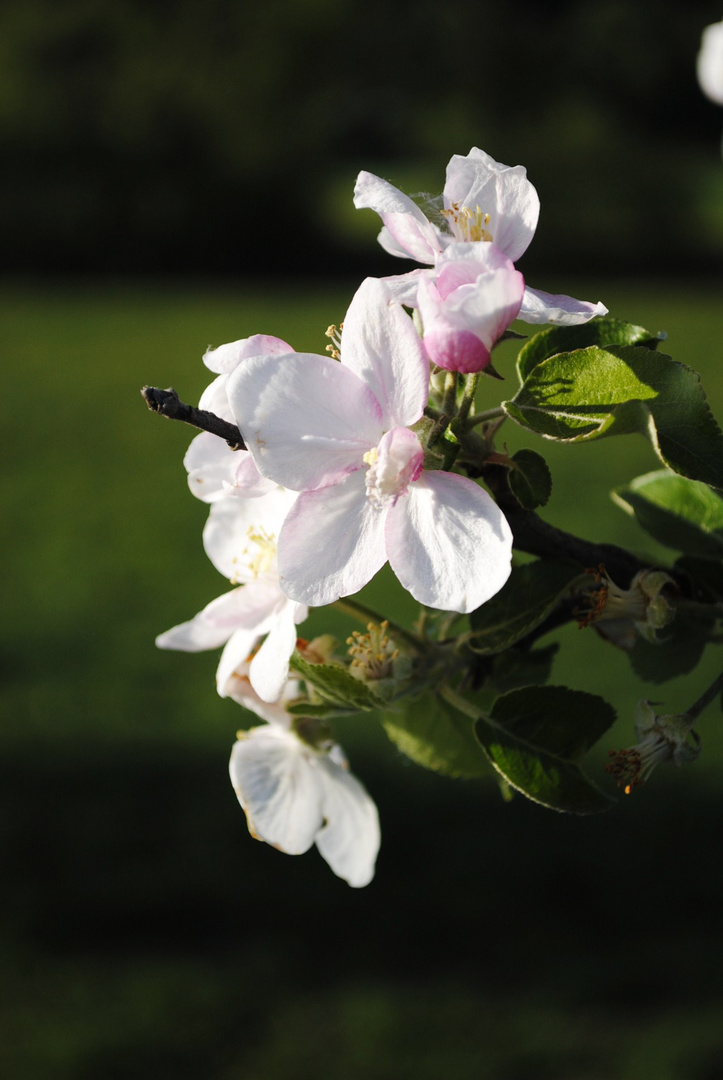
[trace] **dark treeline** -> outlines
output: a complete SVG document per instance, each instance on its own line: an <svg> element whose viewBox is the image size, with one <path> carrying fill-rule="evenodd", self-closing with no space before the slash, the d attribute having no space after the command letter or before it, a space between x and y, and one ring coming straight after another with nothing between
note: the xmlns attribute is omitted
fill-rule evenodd
<svg viewBox="0 0 723 1080"><path fill-rule="evenodd" d="M674 12L661 0L642 6L610 0L525 0L509 3L414 0L268 0L254 4L238 0L102 0L6 0L0 11L0 108L2 267L6 272L232 274L389 272L389 261L374 250L372 214L356 215L351 206L352 183L360 167L379 172L405 187L441 189L447 158L476 144L507 164L524 163L543 200L540 233L523 268L584 272L689 273L718 266L723 248L723 167L719 152L723 113L699 93L694 65L702 28L721 17L720 4L693 0Z"/></svg>

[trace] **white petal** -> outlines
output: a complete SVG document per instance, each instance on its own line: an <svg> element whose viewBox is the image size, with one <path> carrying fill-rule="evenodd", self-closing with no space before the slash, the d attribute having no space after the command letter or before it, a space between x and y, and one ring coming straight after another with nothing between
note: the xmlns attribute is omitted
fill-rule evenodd
<svg viewBox="0 0 723 1080"><path fill-rule="evenodd" d="M711 100L723 106L723 21L704 28L700 51L697 58L697 75L700 87Z"/></svg>
<svg viewBox="0 0 723 1080"><path fill-rule="evenodd" d="M595 303L578 300L563 294L552 294L526 287L518 318L530 324L548 323L558 325L576 325L588 322L595 317L607 314L608 308L600 302Z"/></svg>
<svg viewBox="0 0 723 1080"><path fill-rule="evenodd" d="M220 658L216 673L216 686L219 697L236 696L233 692L234 686L234 675L247 662L250 655L260 639L261 634L265 632L265 625L262 630L258 631L251 628L238 628L231 636L226 644Z"/></svg>
<svg viewBox="0 0 723 1080"><path fill-rule="evenodd" d="M207 432L202 432L192 440L184 458L184 465L188 472L189 489L198 498L205 502L213 502L230 496L257 497L272 490L276 485L260 476L250 453L242 450L234 451L221 439Z"/></svg>
<svg viewBox="0 0 723 1080"><path fill-rule="evenodd" d="M273 624L264 642L251 661L249 672L249 677L252 687L263 701L274 702L280 698L286 684L289 672L289 659L295 648L297 639L296 626L297 622L296 615L303 606L291 601L287 601L276 613Z"/></svg>
<svg viewBox="0 0 723 1080"><path fill-rule="evenodd" d="M247 603L247 598L242 589L237 588L213 600L191 620L176 626L160 635L156 639L156 645L161 648L174 649L191 652L202 651L215 648L226 642L238 627L246 623L245 614Z"/></svg>
<svg viewBox="0 0 723 1080"><path fill-rule="evenodd" d="M361 467L363 454L377 443L382 433L382 409L371 389L351 370L329 357L297 353L278 358L270 356L250 359L240 366L229 379L229 398L237 422L262 474L293 490L307 490L333 482L350 470Z"/></svg>
<svg viewBox="0 0 723 1080"><path fill-rule="evenodd" d="M420 603L444 610L463 612L472 611L496 594L508 578L511 568L512 534L505 517L488 494L470 479L455 474L438 471L426 471L409 488L408 494L388 512L386 538L390 564L402 584Z"/></svg>
<svg viewBox="0 0 723 1080"><path fill-rule="evenodd" d="M520 257L527 248L537 227L540 205L536 190L527 178L525 168L521 166L510 167L499 163L479 148L473 147L467 156L454 155L448 164L443 203L448 208L455 204L475 212L477 208L491 217L487 229L496 245L514 262Z"/></svg>
<svg viewBox="0 0 723 1080"><path fill-rule="evenodd" d="M241 736L232 749L229 769L232 784L239 800L246 813L249 830L253 835L289 854L301 854L309 849L323 823L322 805L325 793L320 771L312 767L307 751L294 735L270 724L269 727L254 728Z"/></svg>
<svg viewBox="0 0 723 1080"><path fill-rule="evenodd" d="M213 502L203 532L204 550L217 570L234 583L243 583L252 581L266 570L273 569L273 547L277 540L285 516L296 497L294 493L275 486L269 494L254 499L223 499ZM259 557L265 557L268 565L259 562Z"/></svg>
<svg viewBox="0 0 723 1080"><path fill-rule="evenodd" d="M310 606L324 606L339 598L356 592L371 579L386 561L384 534L384 510L374 507L366 495L365 470L352 474L339 484L300 495L285 522L279 540L278 552L280 585L287 596Z"/></svg>
<svg viewBox="0 0 723 1080"><path fill-rule="evenodd" d="M210 370L221 373L228 373L234 370L242 360L249 357L263 354L282 353L293 351L290 345L278 338L271 336L259 334L234 342L222 345L215 349L211 348L204 354L203 361Z"/></svg>
<svg viewBox="0 0 723 1080"><path fill-rule="evenodd" d="M388 182L370 173L362 171L358 176L354 191L354 204L356 208L371 208L379 214L394 244L386 248L393 254L410 256L420 262L433 264L441 248L437 231L417 205L405 194Z"/></svg>
<svg viewBox="0 0 723 1080"><path fill-rule="evenodd" d="M347 881L352 887L363 887L372 880L380 842L379 818L376 806L361 783L330 756L316 758L315 763L323 778L325 790L323 809L325 824L316 837L316 844L321 854L336 875Z"/></svg>
<svg viewBox="0 0 723 1080"><path fill-rule="evenodd" d="M399 304L393 302L392 293L383 281L368 277L358 289L345 316L341 341L341 363L355 372L371 389L384 410L382 425L385 429L415 423L421 416L428 399L429 365L418 333L411 319Z"/></svg>
<svg viewBox="0 0 723 1080"><path fill-rule="evenodd" d="M233 422L233 418L227 398L226 389L228 378L228 374L221 374L204 389L199 400L199 408L213 413L229 422Z"/></svg>

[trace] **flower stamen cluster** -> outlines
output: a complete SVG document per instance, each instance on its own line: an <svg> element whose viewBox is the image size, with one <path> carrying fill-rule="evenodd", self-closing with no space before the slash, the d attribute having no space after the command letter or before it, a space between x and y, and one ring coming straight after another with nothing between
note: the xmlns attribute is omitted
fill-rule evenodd
<svg viewBox="0 0 723 1080"><path fill-rule="evenodd" d="M615 778L617 785L628 795L634 788L643 785L654 768L661 763L670 763L678 766L695 761L700 751L700 738L692 729L692 720L687 714L658 716L654 711L651 702L643 701L637 704L635 730L639 742L635 746L608 752L611 760L604 770Z"/></svg>

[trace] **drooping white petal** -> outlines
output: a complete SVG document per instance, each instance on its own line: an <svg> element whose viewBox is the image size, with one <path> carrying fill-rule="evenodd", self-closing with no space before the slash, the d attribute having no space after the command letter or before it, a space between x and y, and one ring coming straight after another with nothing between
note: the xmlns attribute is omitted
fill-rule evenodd
<svg viewBox="0 0 723 1080"><path fill-rule="evenodd" d="M263 643L251 661L249 671L249 678L252 686L262 700L268 702L274 702L280 698L289 675L289 660L297 642L296 624L304 618L308 612L305 606L287 600L278 610L272 627Z"/></svg>
<svg viewBox="0 0 723 1080"><path fill-rule="evenodd" d="M510 167L497 162L489 155L477 147L473 147L467 156L454 155L448 164L444 196L445 208L466 208L473 213L478 209L485 215L489 215L489 222L484 226L491 240L514 262L524 253L533 237L539 218L540 203L536 190L528 179L524 166ZM473 237L456 236L456 239L472 239Z"/></svg>
<svg viewBox="0 0 723 1080"><path fill-rule="evenodd" d="M316 844L321 854L336 875L347 881L352 887L363 887L372 880L381 838L377 807L362 784L330 755L315 759L323 780L325 791L323 806L324 825L317 835Z"/></svg>
<svg viewBox="0 0 723 1080"><path fill-rule="evenodd" d="M282 590L291 598L309 606L324 606L343 596L355 593L372 578L386 561L384 534L384 510L374 506L367 496L365 480L366 469L352 474L339 484L301 494L286 519L279 538L278 551L279 580Z"/></svg>
<svg viewBox="0 0 723 1080"><path fill-rule="evenodd" d="M470 479L443 471L425 471L387 515L386 543L390 564L402 584L420 603L440 609L465 613L474 610L497 593L507 579L511 568L512 534L505 517L488 494Z"/></svg>
<svg viewBox="0 0 723 1080"><path fill-rule="evenodd" d="M383 281L368 277L355 293L344 319L341 341L341 361L372 389L383 410L382 427L386 429L396 426L412 424L418 420L427 404L429 375L429 367L419 335L411 319L399 304L394 302L391 291Z"/></svg>
<svg viewBox="0 0 723 1080"><path fill-rule="evenodd" d="M434 264L441 247L437 231L417 205L405 194L388 182L370 173L361 171L357 179L354 191L354 204L356 208L371 208L379 214L394 244L386 248L393 254L405 255L423 263Z"/></svg>
<svg viewBox="0 0 723 1080"><path fill-rule="evenodd" d="M322 809L325 791L320 771L312 767L305 749L296 736L273 725L244 732L232 749L229 769L232 785L245 812L251 834L289 854L301 854L311 847L324 820Z"/></svg>
<svg viewBox="0 0 723 1080"><path fill-rule="evenodd" d="M240 365L230 378L228 392L235 418L262 474L296 492L332 484L346 473L360 467L363 455L381 436L382 409L373 392L352 370L330 358L309 354L294 353L278 358L272 356L252 358Z"/></svg>
<svg viewBox="0 0 723 1080"><path fill-rule="evenodd" d="M203 361L210 370L220 373L229 373L237 367L240 361L249 357L263 354L284 353L293 351L292 347L282 340L276 337L262 334L256 334L244 339L222 345L216 348L209 348L203 357Z"/></svg>
<svg viewBox="0 0 723 1080"><path fill-rule="evenodd" d="M558 325L578 325L589 321L595 317L607 314L609 309L601 302L594 303L578 300L563 294L550 294L543 291L526 287L518 317L522 321L532 324L548 323Z"/></svg>

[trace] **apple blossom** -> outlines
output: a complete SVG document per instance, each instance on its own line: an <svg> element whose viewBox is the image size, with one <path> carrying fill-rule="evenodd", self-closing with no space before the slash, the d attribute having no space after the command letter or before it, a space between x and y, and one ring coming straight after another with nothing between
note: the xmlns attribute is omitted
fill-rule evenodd
<svg viewBox="0 0 723 1080"><path fill-rule="evenodd" d="M472 611L498 591L509 576L512 536L506 519L489 495L473 481L457 474L424 469L424 448L412 427L422 416L427 401L429 368L418 332L382 282L368 278L356 293L342 326L341 363L328 357L297 353L251 357L229 377L228 395L234 415L261 474L300 493L284 522L278 541L279 579L284 593L301 603L320 606L360 590L387 560L404 587L422 604L462 612Z"/></svg>
<svg viewBox="0 0 723 1080"><path fill-rule="evenodd" d="M215 648L225 643L217 671L217 690L224 697L227 678L258 644L262 636L267 635L251 661L250 676L253 687L262 699L271 702L279 697L288 674L288 662L296 643L296 625L308 616L308 608L287 598L280 589L276 567L276 536L286 513L294 498L294 494L274 486L272 494L249 500L232 499L213 503L204 532L204 547L215 567L239 587L215 599L192 619L161 634L155 641L159 647L193 652Z"/></svg>
<svg viewBox="0 0 723 1080"><path fill-rule="evenodd" d="M229 769L232 784L246 816L250 834L288 854L303 854L314 844L335 874L354 887L363 887L371 881L380 842L380 832L377 808L363 786L348 770L348 764L341 748L329 739L324 725L308 718L291 716L283 707L297 695L298 683L291 681L287 684L281 702L271 707L258 699L248 681L248 669L243 665L229 678L228 693L244 706L266 717L268 724L240 732L231 754Z"/></svg>
<svg viewBox="0 0 723 1080"><path fill-rule="evenodd" d="M610 751L611 762L606 766L606 771L614 776L619 787L623 788L626 794L630 794L633 788L643 784L657 764L667 762L678 766L691 763L698 757L700 750L700 738L692 728L693 719L688 714L670 715L656 715L651 701L640 701L636 707L635 720L635 732L638 742L635 746L617 751Z"/></svg>
<svg viewBox="0 0 723 1080"><path fill-rule="evenodd" d="M697 59L697 75L699 84L705 95L718 104L723 105L723 21L705 27L703 32L700 49Z"/></svg>
<svg viewBox="0 0 723 1080"><path fill-rule="evenodd" d="M435 213L439 223L433 223L412 200L387 181L363 170L359 175L353 193L356 208L370 208L379 213L383 223L378 242L391 254L436 266L443 253L454 244L493 242L513 263L525 252L536 230L540 206L536 190L527 178L524 166L503 166L479 148L473 147L467 156L454 155L448 165L441 209ZM608 313L605 306L558 295L553 295L526 287L518 316L521 320L534 323L549 322L565 325L587 322L593 317ZM402 275L391 279L398 300L413 306L420 278L434 276L432 271L414 275Z"/></svg>

